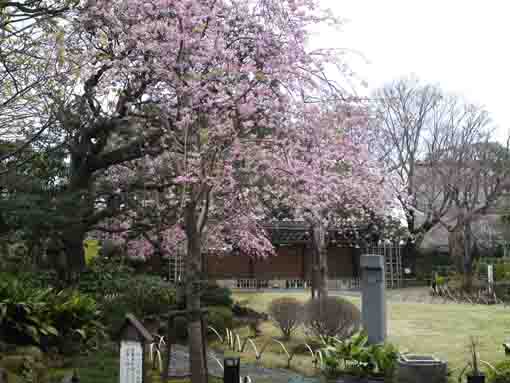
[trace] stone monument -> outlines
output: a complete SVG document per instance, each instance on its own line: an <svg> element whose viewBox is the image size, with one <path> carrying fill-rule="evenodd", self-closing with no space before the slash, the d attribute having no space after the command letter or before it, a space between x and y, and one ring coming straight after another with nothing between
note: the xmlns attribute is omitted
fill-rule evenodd
<svg viewBox="0 0 510 383"><path fill-rule="evenodd" d="M362 320L363 326L368 336L368 342L372 344L382 343L386 340L387 332L385 285L384 256L366 254L368 255L362 255L360 261L362 277L361 285L362 293Z"/></svg>

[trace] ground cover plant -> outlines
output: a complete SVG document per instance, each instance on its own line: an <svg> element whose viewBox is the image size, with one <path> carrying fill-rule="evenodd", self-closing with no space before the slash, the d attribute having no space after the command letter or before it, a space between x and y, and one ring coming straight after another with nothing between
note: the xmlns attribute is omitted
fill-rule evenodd
<svg viewBox="0 0 510 383"><path fill-rule="evenodd" d="M46 350L52 347L56 348L61 352L75 352L77 348L83 350L93 347L98 340L103 337L103 326L100 321L101 313L95 299L88 295L72 289L60 290L51 287L41 288L31 286L18 279L4 274L0 282L0 331L1 339L9 343L21 345L36 345Z"/></svg>

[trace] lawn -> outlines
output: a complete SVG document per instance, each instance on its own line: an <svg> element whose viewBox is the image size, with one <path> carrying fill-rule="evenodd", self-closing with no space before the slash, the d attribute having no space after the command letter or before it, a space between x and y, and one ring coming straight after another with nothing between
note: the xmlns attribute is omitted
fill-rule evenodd
<svg viewBox="0 0 510 383"><path fill-rule="evenodd" d="M477 336L480 341L480 353L481 359L493 363L505 358L502 346L503 340L510 338L510 310L500 306L410 303L400 303L388 302L388 311L389 341L397 345L401 351L431 354L447 360L453 369L462 367L468 357L467 348L470 336ZM259 311L267 311L268 304L273 298L281 297L283 293L235 293L233 298ZM276 344L275 344L268 349L268 354L265 359L272 365L285 366L285 358ZM310 358L300 357L293 361L292 368L308 375L315 373ZM262 328L264 336L256 342L261 345L271 336L279 337L279 331L269 322L263 324ZM293 296L304 301L310 296L305 293L290 292L284 294ZM304 333L298 332L291 344L295 345L305 340ZM350 298L355 304L360 305L360 300L356 298Z"/></svg>

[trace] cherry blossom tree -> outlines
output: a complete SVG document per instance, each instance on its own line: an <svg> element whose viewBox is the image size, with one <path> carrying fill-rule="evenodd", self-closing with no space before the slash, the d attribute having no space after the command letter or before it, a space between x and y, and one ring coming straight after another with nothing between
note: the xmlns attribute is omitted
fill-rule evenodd
<svg viewBox="0 0 510 383"><path fill-rule="evenodd" d="M275 194L281 195L284 205L293 207L293 216L310 224L313 256L312 297L327 296L327 250L329 243L328 232L331 227L351 227L355 220L364 221L364 212L384 213L392 203L392 195L384 180L384 168L370 153L367 143L369 135L366 111L355 104L342 102L326 107L315 104L301 103L288 121L291 126L280 126L280 141L265 143L262 148L257 148L252 158L256 159L253 174L268 174L270 180L262 189L262 198L273 198Z"/></svg>
<svg viewBox="0 0 510 383"><path fill-rule="evenodd" d="M114 117L119 124L114 131L120 138L124 130L134 131L137 135L127 143L133 151L123 149L123 161L109 161L109 167L148 154L154 159L163 154L169 180L167 187L174 199L176 222L186 236L185 281L187 300L192 379L194 383L206 381L202 349L203 343L200 316L200 294L203 266L202 251L206 240L224 239L234 243L244 254L265 255L273 250L260 223L265 213L242 167L245 162L274 179L282 170L294 168L302 173L291 172L293 186L300 186L300 197L295 197L305 215L315 222L328 217L326 211L330 201L346 204L369 203L377 188L365 186L380 179L366 154L369 148L358 146L358 134L349 131L356 119L343 113L344 109L327 112L320 107L309 107L301 101L303 96L331 102L340 99L340 86L324 75L327 64L341 64L333 50L309 50L307 43L311 27L321 23L339 24L331 14L320 10L316 0L255 0L251 1L203 0L114 1L98 0L90 2L81 21L87 32L87 39L79 44L82 75L95 85L93 92L87 87L84 100L93 117L100 104L91 99L115 98ZM329 137L335 126L346 127L336 135ZM317 160L306 152L311 145L312 153L322 159ZM106 148L113 142L113 133L109 133ZM281 170L266 162L272 157L272 164L281 164ZM367 185L357 185L359 178L364 177ZM310 187L308 196L300 180ZM307 143L308 134L318 143ZM269 143L271 150L264 150L264 142ZM99 135L92 143L102 142ZM117 95L119 80L123 86ZM346 118L353 123L340 124ZM259 156L268 153L268 160Z"/></svg>

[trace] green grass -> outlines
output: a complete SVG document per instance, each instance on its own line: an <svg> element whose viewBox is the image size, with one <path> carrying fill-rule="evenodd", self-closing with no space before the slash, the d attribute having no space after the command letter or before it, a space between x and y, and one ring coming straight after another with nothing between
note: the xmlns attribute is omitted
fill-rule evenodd
<svg viewBox="0 0 510 383"><path fill-rule="evenodd" d="M388 302L389 341L397 345L401 351L430 354L446 359L452 368L462 368L469 357L467 349L470 335L480 338L480 358L493 364L505 358L501 343L510 337L510 310L500 306L400 303ZM84 357L75 358L69 361L68 368L50 371L51 382L60 382L62 377L71 373L76 368L82 383L112 383L118 381L118 353L111 347ZM235 300L244 303L258 311L267 311L269 303L274 299L283 295L292 296L304 301L310 296L305 293L265 293L234 293ZM285 353L277 343L269 343L262 357L263 364L267 367L286 367L287 363ZM311 357L306 354L297 354L291 362L291 368L304 375L315 375L319 372L314 368ZM273 337L280 337L279 330L270 322L266 322L261 325L262 335L255 340L258 350ZM301 328L295 334L292 340L285 343L289 351L308 340ZM251 350L240 355L243 362L255 362L255 354ZM242 340L251 334L248 328L236 329ZM224 348L217 342L212 342L211 347ZM360 299L350 298L355 304L360 305ZM156 374L153 383L161 381ZM185 380L171 383L187 383Z"/></svg>
<svg viewBox="0 0 510 383"><path fill-rule="evenodd" d="M112 346L106 346L101 351L93 352L86 356L81 356L72 358L65 361L65 367L57 369L50 369L49 375L51 382L60 382L66 376L71 375L75 369L82 383L109 383L118 381L119 369L119 358L118 353Z"/></svg>
<svg viewBox="0 0 510 383"><path fill-rule="evenodd" d="M77 357L66 361L68 367L60 369L50 369L49 374L50 382L60 383L64 377L71 375L75 369L80 379L80 383L118 383L119 377L119 356L117 351L111 347L107 347L99 352L91 353L90 355ZM150 383L161 383L163 382L158 371L152 371ZM189 383L190 379L170 379L164 383ZM208 380L212 383L219 383L218 379L212 377Z"/></svg>
<svg viewBox="0 0 510 383"><path fill-rule="evenodd" d="M468 347L470 336L478 337L480 344L479 350L481 359L493 364L505 358L501 343L510 337L510 310L499 306L442 304L400 303L388 302L388 323L389 341L398 346L400 351L406 352L431 354L447 360L452 369L462 368L469 358ZM237 293L233 295L238 302L243 302L256 310L267 312L268 304L274 299L283 295L282 293ZM268 348L269 353L262 356L270 365L285 366L285 358L277 344ZM315 373L309 357L301 357L292 362L293 369L308 375ZM256 343L260 345L273 336L281 336L278 330L272 323L268 322L262 325L263 335ZM290 343L291 347L298 343L302 343L305 339L303 332L298 332ZM309 294L303 293L285 293L303 301L309 298ZM359 306L361 300L354 298L348 298ZM246 330L242 329L240 334L245 335ZM254 359L250 355L246 360Z"/></svg>

